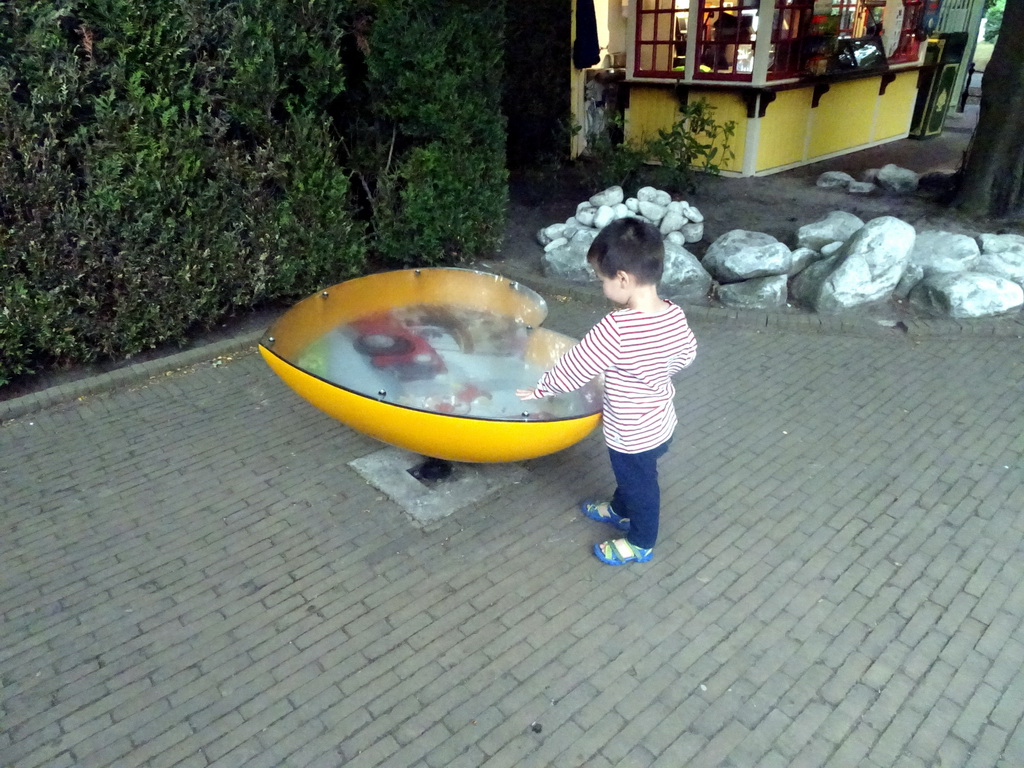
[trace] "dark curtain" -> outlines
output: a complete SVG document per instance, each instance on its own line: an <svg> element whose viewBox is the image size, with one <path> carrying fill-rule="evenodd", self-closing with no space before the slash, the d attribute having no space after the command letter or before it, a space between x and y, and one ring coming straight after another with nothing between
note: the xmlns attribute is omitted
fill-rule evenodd
<svg viewBox="0 0 1024 768"><path fill-rule="evenodd" d="M578 0L576 11L576 36L573 47L573 64L578 69L583 69L597 64L600 60L600 53L594 0Z"/></svg>

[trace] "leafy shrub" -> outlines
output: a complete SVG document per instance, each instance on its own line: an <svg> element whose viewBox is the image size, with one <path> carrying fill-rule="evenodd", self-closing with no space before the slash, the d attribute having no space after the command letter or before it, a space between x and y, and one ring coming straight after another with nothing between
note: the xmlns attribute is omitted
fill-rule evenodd
<svg viewBox="0 0 1024 768"><path fill-rule="evenodd" d="M504 228L507 185L505 166L505 123L501 115L502 40L501 35L502 2L479 3L472 0L392 0L379 6L369 41L368 86L371 116L353 140L364 154L351 153L360 174L372 206L376 250L387 263L436 265L461 261L490 252L498 245Z"/></svg>
<svg viewBox="0 0 1024 768"><path fill-rule="evenodd" d="M693 191L701 174L719 175L722 163L735 157L730 145L735 132L735 121L719 124L714 118L715 108L703 99L681 105L679 118L669 130L659 130L656 137L614 143L608 133L588 136L587 160L582 165L589 187L596 188L614 185L635 186L640 181L674 191ZM621 129L621 115L616 122Z"/></svg>
<svg viewBox="0 0 1024 768"><path fill-rule="evenodd" d="M503 235L506 198L505 174L503 166L495 163L495 153L469 144L452 145L440 142L410 150L395 172L389 176L382 188L375 216L378 249L392 261L405 265L455 263L493 249Z"/></svg>
<svg viewBox="0 0 1024 768"><path fill-rule="evenodd" d="M342 32L339 13L346 3L294 4L265 0L222 6L200 2L103 0L77 4L19 0L0 7L0 138L5 148L0 158L0 384L40 366L126 356L167 341L183 342L192 327L211 325L231 313L277 298L301 295L356 273L363 267L365 247L360 226L348 212L349 180L335 160L336 142L320 117L326 103L345 86L337 49Z"/></svg>
<svg viewBox="0 0 1024 768"><path fill-rule="evenodd" d="M988 43L993 43L998 37L1001 29L1005 8L1006 0L993 0L992 4L986 3L986 9L984 17L985 22L984 37L984 41Z"/></svg>
<svg viewBox="0 0 1024 768"><path fill-rule="evenodd" d="M563 0L532 0L507 3L506 18L505 61L506 76L503 86L503 110L508 122L507 154L509 167L514 170L550 167L567 161L570 144L564 128L570 119L570 69L572 32L571 5Z"/></svg>

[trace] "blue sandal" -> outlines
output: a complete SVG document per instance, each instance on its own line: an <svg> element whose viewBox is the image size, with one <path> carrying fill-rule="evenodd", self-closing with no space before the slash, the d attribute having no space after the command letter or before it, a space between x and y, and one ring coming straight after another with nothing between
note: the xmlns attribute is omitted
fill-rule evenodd
<svg viewBox="0 0 1024 768"><path fill-rule="evenodd" d="M614 539L594 545L594 552L597 558L608 565L622 565L632 562L642 563L650 561L653 556L653 549L647 549L636 547L624 539Z"/></svg>
<svg viewBox="0 0 1024 768"><path fill-rule="evenodd" d="M630 528L630 522L628 518L622 517L615 513L608 502L583 502L580 506L581 513L589 519L611 525L621 531L628 531Z"/></svg>

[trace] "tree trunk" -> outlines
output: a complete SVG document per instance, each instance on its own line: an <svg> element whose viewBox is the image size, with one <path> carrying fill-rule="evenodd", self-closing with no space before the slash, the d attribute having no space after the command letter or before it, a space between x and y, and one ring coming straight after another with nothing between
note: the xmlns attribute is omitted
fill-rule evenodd
<svg viewBox="0 0 1024 768"><path fill-rule="evenodd" d="M979 121L964 166L961 185L955 204L966 213L996 217L1006 217L1024 212L1024 41L1024 0L1007 0L1001 30L983 78Z"/></svg>

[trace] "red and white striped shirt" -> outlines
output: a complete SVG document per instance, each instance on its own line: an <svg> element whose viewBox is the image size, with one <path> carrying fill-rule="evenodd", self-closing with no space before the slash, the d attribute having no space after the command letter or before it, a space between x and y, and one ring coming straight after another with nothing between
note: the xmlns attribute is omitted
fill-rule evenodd
<svg viewBox="0 0 1024 768"><path fill-rule="evenodd" d="M611 449L623 453L638 453L653 449L672 437L677 421L673 400L675 390L670 377L692 362L698 345L682 309L666 299L666 310L655 315L628 308L614 311L604 318L549 371L544 374L536 388L537 394L542 397L578 389L599 375L604 373L603 429L606 442Z"/></svg>

